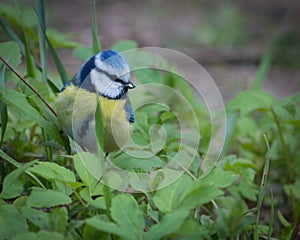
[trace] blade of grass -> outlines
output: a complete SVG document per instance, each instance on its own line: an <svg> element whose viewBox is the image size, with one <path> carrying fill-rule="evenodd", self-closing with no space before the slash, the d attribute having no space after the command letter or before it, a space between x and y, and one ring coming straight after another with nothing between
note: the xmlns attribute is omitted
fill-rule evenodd
<svg viewBox="0 0 300 240"><path fill-rule="evenodd" d="M27 72L27 76L34 78L36 76L35 71L34 65L31 57L30 48L28 38L28 32L26 28L22 24L22 29L24 38L25 56L26 68ZM21 24L23 21L23 14L18 0L15 0L14 3L18 12L20 19Z"/></svg>
<svg viewBox="0 0 300 240"><path fill-rule="evenodd" d="M0 149L0 157L4 159L11 164L17 168L21 167L22 165L18 162L9 156ZM40 180L32 173L26 170L25 173L28 175L38 183L42 188L46 189L46 188Z"/></svg>
<svg viewBox="0 0 300 240"><path fill-rule="evenodd" d="M112 201L112 196L110 188L104 183L108 182L106 181L105 166L104 146L103 135L103 124L101 110L100 102L98 100L95 116L95 122L96 136L98 144L98 156L100 159L100 163L102 166L101 168L103 172L102 172L101 176L103 177L104 186L103 187L103 193L106 207L107 211L107 215L108 219L112 220L110 210L111 205Z"/></svg>
<svg viewBox="0 0 300 240"><path fill-rule="evenodd" d="M46 55L47 57L46 47L45 34L46 24L44 6L44 1L42 0L37 0L36 3L36 13L38 21L40 24L38 26L39 42L40 52L40 56L42 67L42 81L45 83L47 80L47 60ZM48 161L52 161L52 148L49 146L45 145L45 151L46 157ZM42 133L44 141L46 142L50 140L49 135L42 128Z"/></svg>
<svg viewBox="0 0 300 240"><path fill-rule="evenodd" d="M259 192L258 196L257 205L257 213L255 226L254 233L254 240L258 240L259 239L258 232L258 228L260 216L260 213L264 196L268 173L269 172L270 156L270 148L268 140L266 136L267 135L263 135L267 146L267 154L265 163L262 176Z"/></svg>
<svg viewBox="0 0 300 240"><path fill-rule="evenodd" d="M45 35L46 23L45 18L44 5L44 1L42 0L37 0L36 3L36 13L38 21L40 23L38 26L39 44L40 50L40 56L42 68L42 78L43 82L46 82L47 80L47 63L46 54L47 56L46 49L46 42L44 37Z"/></svg>
<svg viewBox="0 0 300 240"><path fill-rule="evenodd" d="M7 107L5 102L0 99L0 104L1 122L1 137L0 146L2 146L6 129L8 120ZM4 65L1 70L0 73L0 90L1 96L4 96L4 88L5 70L5 65Z"/></svg>
<svg viewBox="0 0 300 240"><path fill-rule="evenodd" d="M48 38L46 34L45 36L44 36L50 51L51 55L53 59L59 74L61 78L63 84L69 80L69 78L62 63L61 62L55 49Z"/></svg>
<svg viewBox="0 0 300 240"><path fill-rule="evenodd" d="M287 171L287 182L290 183L293 181L294 177L294 173L292 167L292 163L288 148L285 141L283 131L281 126L280 121L278 117L273 108L274 107L270 107L270 111L272 115L274 120L277 127L278 132L280 141L282 146L282 148L284 155L285 164Z"/></svg>
<svg viewBox="0 0 300 240"><path fill-rule="evenodd" d="M273 57L274 47L275 49L275 43L277 39L277 35L272 38L271 42L268 47L262 58L261 62L260 63L252 85L251 89L255 90L259 90L261 89L263 84L266 79L266 76L271 66L272 61Z"/></svg>
<svg viewBox="0 0 300 240"><path fill-rule="evenodd" d="M101 47L100 42L98 36L97 24L96 19L96 2L95 0L91 0L91 16L92 28L93 46L93 50L94 54L97 54L100 50L101 52Z"/></svg>
<svg viewBox="0 0 300 240"><path fill-rule="evenodd" d="M268 233L267 239L270 240L271 240L272 231L273 227L274 217L274 198L272 188L271 190L271 208L270 219Z"/></svg>

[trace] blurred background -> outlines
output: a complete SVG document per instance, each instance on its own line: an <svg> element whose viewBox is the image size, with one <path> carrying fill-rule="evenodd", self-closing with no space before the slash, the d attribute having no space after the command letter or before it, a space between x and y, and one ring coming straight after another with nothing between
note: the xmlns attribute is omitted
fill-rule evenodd
<svg viewBox="0 0 300 240"><path fill-rule="evenodd" d="M197 0L174 1L152 0L141 1L131 0L129 1L97 1L97 21L102 48L106 49L119 40L130 39L138 42L140 47L156 46L169 48L183 52L196 60L206 69L216 82L225 101L229 100L235 93L250 86L255 75L260 61L273 39L277 38L273 54L273 60L271 69L268 73L264 88L279 97L283 97L300 90L300 33L299 29L300 23L300 1L264 0L223 1ZM84 44L91 46L92 38L89 2L80 0L66 1L58 0L46 1L48 27L55 27L64 33L72 33L72 39ZM73 57L67 49L59 52L69 73L73 75L79 68L81 61Z"/></svg>

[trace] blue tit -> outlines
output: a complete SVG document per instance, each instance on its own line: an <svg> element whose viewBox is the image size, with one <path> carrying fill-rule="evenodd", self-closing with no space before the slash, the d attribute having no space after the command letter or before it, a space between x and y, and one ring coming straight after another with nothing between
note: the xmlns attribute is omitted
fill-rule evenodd
<svg viewBox="0 0 300 240"><path fill-rule="evenodd" d="M65 83L57 97L56 103L58 120L60 121L63 131L71 137L85 150L93 153L97 153L98 145L96 140L95 125L95 114L97 105L99 101L102 115L103 135L104 151L107 153L120 149L128 140L131 133L132 123L134 123L134 112L127 94L128 90L135 87L130 78L130 68L125 58L116 51L112 50L106 50L100 52L85 62L73 79Z"/></svg>

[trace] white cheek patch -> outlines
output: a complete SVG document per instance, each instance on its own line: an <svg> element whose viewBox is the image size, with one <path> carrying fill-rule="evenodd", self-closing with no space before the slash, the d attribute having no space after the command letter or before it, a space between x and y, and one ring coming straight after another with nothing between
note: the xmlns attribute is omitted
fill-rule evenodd
<svg viewBox="0 0 300 240"><path fill-rule="evenodd" d="M113 81L106 75L101 73L95 69L91 71L90 76L91 82L95 89L100 95L105 96L111 98L115 98L120 95L123 90L123 87L121 83Z"/></svg>
<svg viewBox="0 0 300 240"><path fill-rule="evenodd" d="M90 72L90 79L92 84L95 88L96 92L103 94L109 86L111 81L108 76L105 75L100 73L95 69Z"/></svg>

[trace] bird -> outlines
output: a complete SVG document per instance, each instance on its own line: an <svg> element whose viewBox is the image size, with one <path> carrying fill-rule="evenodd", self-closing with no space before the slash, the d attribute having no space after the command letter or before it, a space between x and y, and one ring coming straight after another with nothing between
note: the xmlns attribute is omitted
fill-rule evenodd
<svg viewBox="0 0 300 240"><path fill-rule="evenodd" d="M87 60L81 67L72 79L64 83L56 100L57 114L58 120L61 125L62 131L68 135L85 151L97 154L99 145L97 142L95 124L95 114L98 102L100 106L102 119L103 151L107 154L118 150L129 140L132 130L132 125L134 122L134 112L128 94L128 90L136 87L131 80L129 63L119 52L110 49L101 51Z"/></svg>

